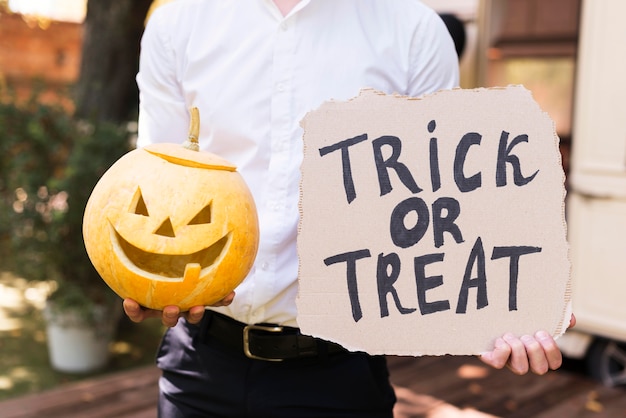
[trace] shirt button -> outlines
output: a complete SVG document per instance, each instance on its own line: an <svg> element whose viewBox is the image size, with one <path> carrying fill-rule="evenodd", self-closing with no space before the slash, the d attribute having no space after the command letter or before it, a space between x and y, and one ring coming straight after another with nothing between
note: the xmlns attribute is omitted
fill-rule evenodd
<svg viewBox="0 0 626 418"><path fill-rule="evenodd" d="M282 22L280 25L280 29L283 31L286 31L287 30L289 26L287 22Z"/></svg>
<svg viewBox="0 0 626 418"><path fill-rule="evenodd" d="M283 83L279 83L278 85L277 83L276 89L277 87L277 91L282 92L285 90L285 85Z"/></svg>

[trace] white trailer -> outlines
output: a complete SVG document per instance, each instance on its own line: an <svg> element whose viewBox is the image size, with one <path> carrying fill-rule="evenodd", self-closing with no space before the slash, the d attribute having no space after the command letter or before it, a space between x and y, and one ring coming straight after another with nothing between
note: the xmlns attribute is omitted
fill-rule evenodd
<svg viewBox="0 0 626 418"><path fill-rule="evenodd" d="M578 324L557 341L566 357L586 358L590 373L610 386L626 384L626 25L622 22L626 12L626 0L583 0L577 64L572 151L566 212L572 264L573 308Z"/></svg>

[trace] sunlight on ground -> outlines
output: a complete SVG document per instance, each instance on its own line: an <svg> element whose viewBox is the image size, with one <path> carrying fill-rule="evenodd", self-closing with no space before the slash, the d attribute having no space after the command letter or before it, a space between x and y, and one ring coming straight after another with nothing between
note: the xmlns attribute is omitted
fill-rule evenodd
<svg viewBox="0 0 626 418"><path fill-rule="evenodd" d="M435 397L429 395L425 395L414 391L409 388L394 385L397 398L397 403L394 409L394 418L408 418L417 416L427 418L497 418L496 416L475 410L471 407L464 407L460 408ZM468 381L468 389L471 394L480 394L483 390L483 386L473 380L486 379L490 373L490 368L480 365L464 364L457 368L456 375L460 378Z"/></svg>
<svg viewBox="0 0 626 418"><path fill-rule="evenodd" d="M467 379L479 379L486 378L489 373L489 369L484 366L478 366L467 364L462 366L458 368L457 374L460 378Z"/></svg>
<svg viewBox="0 0 626 418"><path fill-rule="evenodd" d="M13 388L13 380L6 376L0 376L0 390L8 390Z"/></svg>
<svg viewBox="0 0 626 418"><path fill-rule="evenodd" d="M28 347L23 346L18 347L25 352L31 352L36 351L34 344L45 344L46 337L44 331L37 329L33 329L32 322L37 312L43 309L47 297L53 287L50 282L31 282L4 272L0 272L0 337L4 337L0 341L4 357L0 363L0 393L11 391L25 382L32 382L38 380L37 371L20 361L21 357L15 353L12 347L19 341L27 341Z"/></svg>
<svg viewBox="0 0 626 418"><path fill-rule="evenodd" d="M52 288L52 283L48 282L29 282L24 279L14 277L6 272L0 273L0 332L7 332L17 330L21 328L22 324L21 316L25 314L28 310L34 308L39 310L43 309L46 299Z"/></svg>
<svg viewBox="0 0 626 418"><path fill-rule="evenodd" d="M5 390L12 389L15 383L19 381L27 381L32 380L36 378L35 374L30 370L23 366L13 367L8 375L0 376L0 389Z"/></svg>
<svg viewBox="0 0 626 418"><path fill-rule="evenodd" d="M444 401L431 396L417 393L407 388L394 386L397 398L397 403L394 409L394 418L406 418L418 416L426 418L497 418L493 415L488 414L469 408L459 408Z"/></svg>

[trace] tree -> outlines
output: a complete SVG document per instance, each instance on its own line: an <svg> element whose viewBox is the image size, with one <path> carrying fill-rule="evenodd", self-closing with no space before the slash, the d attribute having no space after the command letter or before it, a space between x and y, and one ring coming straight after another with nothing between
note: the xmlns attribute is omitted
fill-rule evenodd
<svg viewBox="0 0 626 418"><path fill-rule="evenodd" d="M89 0L85 22L80 73L75 89L76 117L99 121L122 122L135 119L138 105L138 91L135 80L138 67L140 40L143 33L145 17L153 0L119 0L113 1Z"/></svg>

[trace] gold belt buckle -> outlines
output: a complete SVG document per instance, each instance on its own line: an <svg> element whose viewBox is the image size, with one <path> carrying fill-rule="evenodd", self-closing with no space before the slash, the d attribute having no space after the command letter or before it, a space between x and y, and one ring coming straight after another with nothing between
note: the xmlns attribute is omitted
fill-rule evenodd
<svg viewBox="0 0 626 418"><path fill-rule="evenodd" d="M243 330L243 348L245 355L249 358L259 360L278 362L282 361L285 359L277 358L270 358L259 356L254 354L250 351L249 338L250 331L260 331L274 333L279 333L283 331L283 326L275 326L253 325L246 325Z"/></svg>

